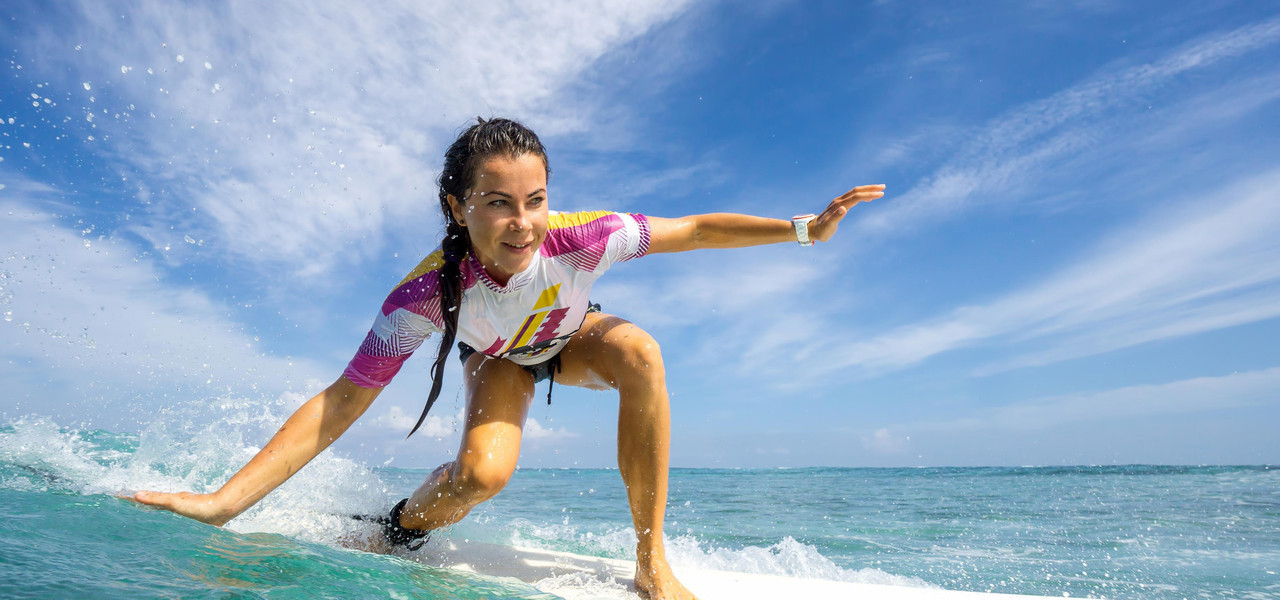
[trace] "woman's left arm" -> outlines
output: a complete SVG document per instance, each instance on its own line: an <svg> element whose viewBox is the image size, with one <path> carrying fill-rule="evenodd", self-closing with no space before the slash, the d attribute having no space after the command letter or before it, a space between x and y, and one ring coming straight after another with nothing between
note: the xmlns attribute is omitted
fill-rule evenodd
<svg viewBox="0 0 1280 600"><path fill-rule="evenodd" d="M649 253L679 252L705 248L734 248L796 241L796 233L791 221L730 213L713 213L670 219L648 217L651 230ZM841 220L855 204L884 196L885 185L858 186L835 199L808 225L808 233L811 240L826 242L834 235Z"/></svg>

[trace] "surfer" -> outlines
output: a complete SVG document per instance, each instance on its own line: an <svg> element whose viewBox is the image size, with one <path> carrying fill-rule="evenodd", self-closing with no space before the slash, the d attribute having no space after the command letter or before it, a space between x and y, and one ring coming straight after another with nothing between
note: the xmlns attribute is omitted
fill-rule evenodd
<svg viewBox="0 0 1280 600"><path fill-rule="evenodd" d="M884 185L860 186L832 200L821 213L784 220L725 213L667 219L612 212L558 213L549 210L547 154L537 135L516 121L495 118L469 126L448 149L439 179L439 202L447 229L440 249L428 256L389 294L361 346L339 380L301 406L246 465L213 494L138 492L132 499L215 525L223 525L259 501L337 439L367 409L413 351L432 333L441 334L429 396L412 435L422 424L441 389L444 366L456 340L464 366L467 415L457 458L437 468L410 497L399 502L383 522L389 541L413 548L431 531L457 522L503 488L515 470L524 425L537 381L619 391L618 460L637 537L635 589L655 599L693 598L670 570L663 544L663 522L667 498L670 416L663 361L658 343L640 328L589 303L591 284L612 264L654 253L829 240L852 205L882 197Z"/></svg>

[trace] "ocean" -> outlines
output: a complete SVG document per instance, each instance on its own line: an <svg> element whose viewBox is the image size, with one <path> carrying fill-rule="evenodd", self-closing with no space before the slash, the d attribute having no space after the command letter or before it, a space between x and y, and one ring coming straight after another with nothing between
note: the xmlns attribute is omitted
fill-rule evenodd
<svg viewBox="0 0 1280 600"><path fill-rule="evenodd" d="M1015 594L1125 599L1280 598L1280 468L1269 466L1123 466L956 468L673 469L667 523L668 554L673 564L816 579ZM346 517L354 513L381 513L425 479L428 470L370 467L328 452L227 528L215 528L120 500L112 494L135 488L213 490L256 449L229 430L203 430L189 437L67 429L47 419L25 417L0 428L0 598L553 598L557 586L598 587L600 598L622 597L615 584L580 580L533 585L437 568L402 558L347 550L342 542L369 527ZM501 494L437 537L539 548L601 557L633 559L634 539L617 470L521 469Z"/></svg>

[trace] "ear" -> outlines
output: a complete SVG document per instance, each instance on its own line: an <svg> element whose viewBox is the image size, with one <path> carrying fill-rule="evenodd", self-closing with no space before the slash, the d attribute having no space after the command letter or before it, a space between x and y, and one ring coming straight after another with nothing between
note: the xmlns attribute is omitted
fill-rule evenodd
<svg viewBox="0 0 1280 600"><path fill-rule="evenodd" d="M461 204L455 196L448 193L447 198L455 222L465 227L465 219Z"/></svg>

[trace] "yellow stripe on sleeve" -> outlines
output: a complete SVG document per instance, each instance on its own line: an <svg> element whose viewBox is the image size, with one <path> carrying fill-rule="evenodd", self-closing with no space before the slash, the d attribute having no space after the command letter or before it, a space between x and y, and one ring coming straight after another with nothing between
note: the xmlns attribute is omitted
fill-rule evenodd
<svg viewBox="0 0 1280 600"><path fill-rule="evenodd" d="M587 212L568 212L551 215L548 220L548 225L549 229L557 229L586 224L613 213L609 211L591 211Z"/></svg>
<svg viewBox="0 0 1280 600"><path fill-rule="evenodd" d="M440 268L443 264L443 250L437 250L425 258L396 286L397 288L429 272Z"/></svg>

